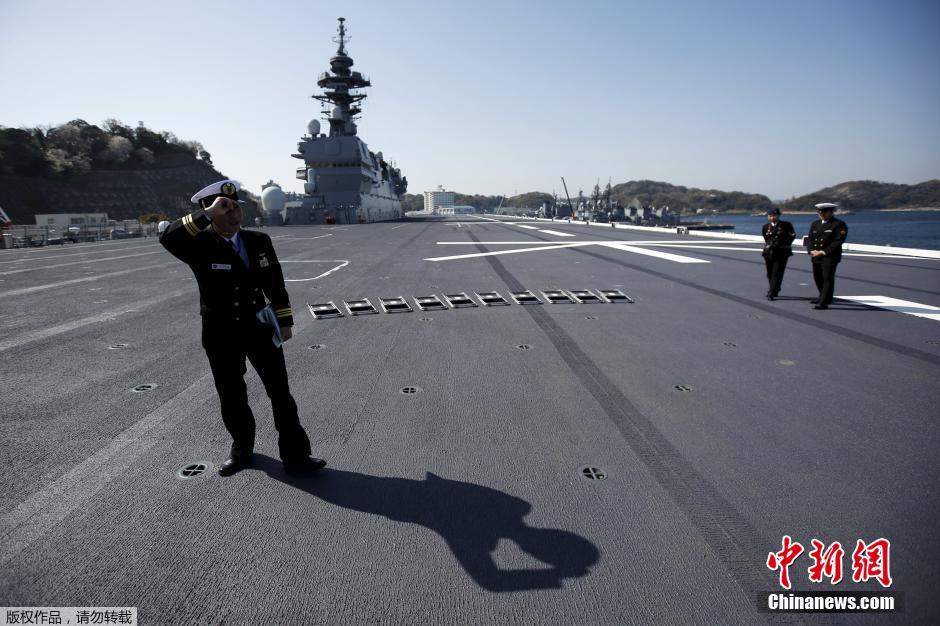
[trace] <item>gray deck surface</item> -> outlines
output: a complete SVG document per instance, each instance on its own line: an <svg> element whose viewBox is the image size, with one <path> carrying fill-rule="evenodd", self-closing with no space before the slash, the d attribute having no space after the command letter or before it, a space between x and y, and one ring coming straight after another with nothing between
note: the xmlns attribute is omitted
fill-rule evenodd
<svg viewBox="0 0 940 626"><path fill-rule="evenodd" d="M588 226L521 222L575 236L564 237L511 223L469 218L463 221L411 221L370 225L270 228L295 309L295 337L285 347L291 385L316 454L328 460L328 469L312 477L289 478L281 471L269 405L257 376L249 370L249 392L259 425L256 466L224 480L215 473L229 446L199 335L198 298L191 272L151 239L0 252L0 514L0 606L137 606L143 624L582 623L924 623L938 620L940 476L938 472L940 325L934 320L847 303L817 312L806 301L815 295L806 255L792 258L780 301L765 301L766 282L758 245ZM855 540L891 539L892 590L905 594L904 615L772 615L757 612L758 597L780 590L764 561L786 533L808 547L812 538L842 542L848 579ZM437 293L552 289L623 289L636 303L517 305L314 320L305 303ZM883 295L940 307L940 261L847 256L837 272L836 295ZM654 248L710 262L689 264L599 245L439 261L427 258L530 247L486 242L607 242L620 240L737 248ZM829 590L807 582L807 554L790 569L795 589ZM208 473L189 480L175 478L176 469L198 460L213 464ZM591 482L578 473L585 464L603 469L608 478ZM837 590L875 590L878 584L846 581ZM159 385L148 393L129 391L144 382Z"/></svg>

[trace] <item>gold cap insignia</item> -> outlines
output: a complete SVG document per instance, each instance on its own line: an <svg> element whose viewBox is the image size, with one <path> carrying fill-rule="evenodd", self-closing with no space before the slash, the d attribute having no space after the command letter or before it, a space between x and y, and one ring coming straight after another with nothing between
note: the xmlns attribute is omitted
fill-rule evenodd
<svg viewBox="0 0 940 626"><path fill-rule="evenodd" d="M231 183L224 183L221 187L221 192L226 195L231 195L235 194L236 190L235 185Z"/></svg>

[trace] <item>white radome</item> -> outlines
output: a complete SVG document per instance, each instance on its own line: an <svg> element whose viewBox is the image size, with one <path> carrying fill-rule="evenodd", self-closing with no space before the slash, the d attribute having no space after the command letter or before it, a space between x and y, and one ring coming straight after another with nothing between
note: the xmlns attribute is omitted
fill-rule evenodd
<svg viewBox="0 0 940 626"><path fill-rule="evenodd" d="M317 137L320 131L320 124L318 120L312 118L307 124L307 130L311 137Z"/></svg>
<svg viewBox="0 0 940 626"><path fill-rule="evenodd" d="M278 212L284 209L286 198L285 194L281 188L275 184L264 189L261 194L262 205L265 210L269 212Z"/></svg>

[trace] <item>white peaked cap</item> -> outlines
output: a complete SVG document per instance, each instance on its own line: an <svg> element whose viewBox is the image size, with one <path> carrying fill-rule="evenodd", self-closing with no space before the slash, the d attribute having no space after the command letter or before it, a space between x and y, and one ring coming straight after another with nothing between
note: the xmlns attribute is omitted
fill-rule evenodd
<svg viewBox="0 0 940 626"><path fill-rule="evenodd" d="M240 184L234 180L222 180L209 185L197 192L191 199L192 202L197 203L203 198L214 195L231 195L240 189ZM230 185L234 188L229 188L223 191L223 189L226 185Z"/></svg>
<svg viewBox="0 0 940 626"><path fill-rule="evenodd" d="M838 205L833 203L820 203L815 205L816 210L827 209L834 209L838 207Z"/></svg>

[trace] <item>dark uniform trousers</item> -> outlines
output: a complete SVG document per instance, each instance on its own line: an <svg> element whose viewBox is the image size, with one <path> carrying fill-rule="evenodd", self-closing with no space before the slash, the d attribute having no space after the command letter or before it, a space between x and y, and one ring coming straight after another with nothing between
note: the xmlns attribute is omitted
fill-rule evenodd
<svg viewBox="0 0 940 626"><path fill-rule="evenodd" d="M814 280L819 293L819 305L828 305L833 301L835 273L839 260L825 256L813 258L812 263L812 267Z"/></svg>
<svg viewBox="0 0 940 626"><path fill-rule="evenodd" d="M161 237L161 244L175 256L189 265L199 284L202 324L202 344L206 352L220 401L223 423L233 439L231 453L234 458L244 458L254 451L256 421L249 405L244 377L247 371L246 359L259 374L271 402L281 458L286 462L300 461L311 454L310 442L299 421L297 405L290 392L283 351L272 343L274 328L259 321L256 316L269 300L280 327L293 326L292 312L281 269L269 236L256 231L239 231L240 250L236 251L229 242L213 232L204 211L198 210L170 224Z"/></svg>
<svg viewBox="0 0 940 626"><path fill-rule="evenodd" d="M776 224L768 223L762 227L762 233L765 243L764 255L768 285L768 295L776 297L779 293L788 260L792 253L791 244L796 235L791 222L779 220Z"/></svg>
<svg viewBox="0 0 940 626"><path fill-rule="evenodd" d="M833 301L835 275L838 264L841 259L842 247L847 235L847 225L837 218L833 217L827 221L817 220L811 224L808 236L808 251L821 250L826 254L811 258L814 281L819 291L818 304L828 306Z"/></svg>
<svg viewBox="0 0 940 626"><path fill-rule="evenodd" d="M790 256L777 252L766 255L765 258L766 271L769 287L768 291L771 296L778 296L789 257Z"/></svg>
<svg viewBox="0 0 940 626"><path fill-rule="evenodd" d="M253 452L255 437L256 423L249 404L244 376L247 372L246 358L260 377L271 403L275 426L277 430L280 457L287 462L301 460L311 454L310 440L299 422L297 405L290 392L285 362L282 348L273 346L271 329L259 323L250 323L239 327L213 326L209 320L203 320L202 339L220 401L223 422L233 441L231 452L232 458L244 458ZM236 336L239 341L231 341Z"/></svg>

